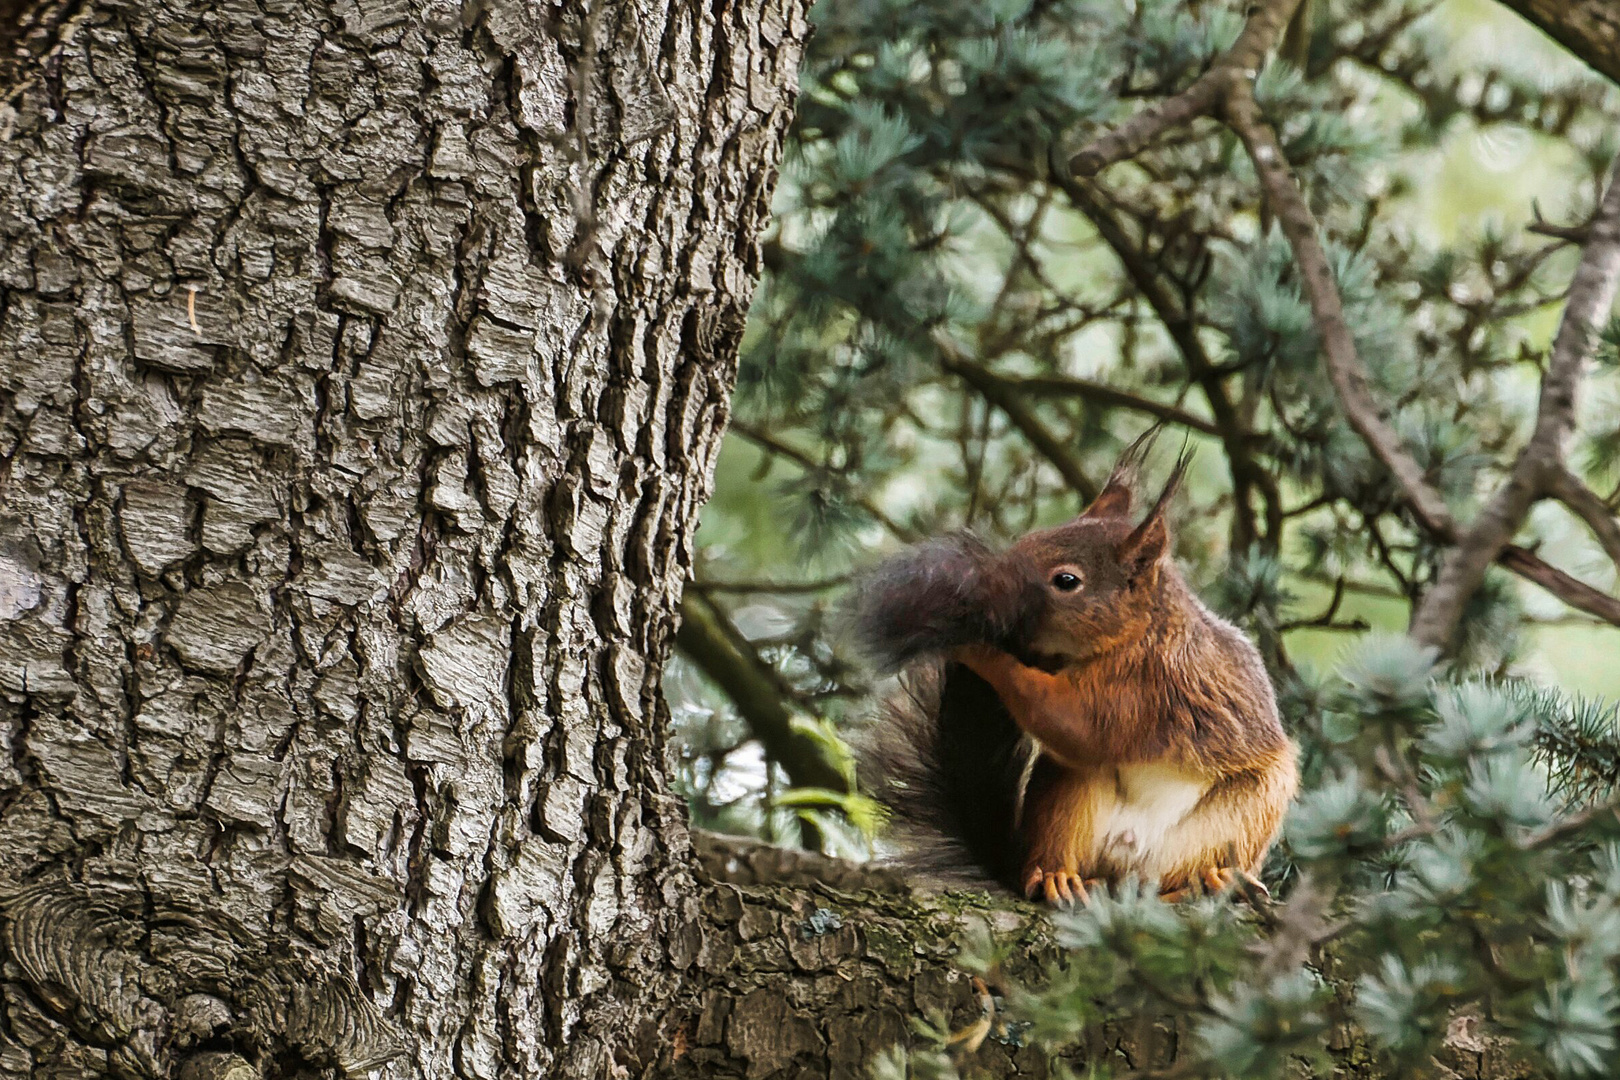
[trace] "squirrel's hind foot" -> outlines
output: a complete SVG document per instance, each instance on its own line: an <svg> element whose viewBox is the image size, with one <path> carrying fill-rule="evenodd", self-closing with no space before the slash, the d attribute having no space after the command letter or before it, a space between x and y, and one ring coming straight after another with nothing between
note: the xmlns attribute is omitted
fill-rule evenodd
<svg viewBox="0 0 1620 1080"><path fill-rule="evenodd" d="M1245 870L1232 867L1210 866L1200 872L1196 883L1191 881L1179 887L1163 890L1159 893L1160 899L1168 903L1178 902L1199 895L1214 895L1232 888L1234 883L1238 884L1240 893L1251 900L1256 896L1270 900L1269 890L1257 877Z"/></svg>
<svg viewBox="0 0 1620 1080"><path fill-rule="evenodd" d="M1071 907L1078 903L1082 905L1089 905L1088 884L1097 884L1097 878L1087 882L1074 870L1047 871L1037 866L1030 869L1024 883L1024 895L1030 900L1043 899L1054 906Z"/></svg>

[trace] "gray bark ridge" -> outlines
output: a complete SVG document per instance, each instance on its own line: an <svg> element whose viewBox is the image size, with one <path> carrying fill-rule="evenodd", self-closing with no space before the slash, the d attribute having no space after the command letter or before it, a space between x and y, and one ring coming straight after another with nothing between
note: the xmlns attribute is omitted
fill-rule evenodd
<svg viewBox="0 0 1620 1080"><path fill-rule="evenodd" d="M617 1035L673 1000L681 976L669 944L702 918L679 803L667 789L660 673L711 474L807 25L802 2L540 4L446 0L88 0L50 7L55 38L0 89L0 789L0 939L0 1076L594 1076L634 1065Z"/></svg>

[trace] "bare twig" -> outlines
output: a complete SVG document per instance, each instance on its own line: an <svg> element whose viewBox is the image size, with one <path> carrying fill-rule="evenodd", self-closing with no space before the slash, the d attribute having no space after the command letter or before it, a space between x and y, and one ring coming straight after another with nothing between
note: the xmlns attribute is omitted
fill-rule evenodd
<svg viewBox="0 0 1620 1080"><path fill-rule="evenodd" d="M1285 632L1301 629L1315 629L1356 632L1370 629L1370 624L1360 616L1344 622L1336 622L1335 617L1340 607L1347 588L1346 578L1340 577L1334 584L1334 591L1327 606L1321 614L1312 618L1293 620L1281 623L1278 627L1279 632Z"/></svg>
<svg viewBox="0 0 1620 1080"><path fill-rule="evenodd" d="M1054 466L1069 487L1077 493L1083 502L1091 502L1099 491L1095 482L1085 475L1076 454L1041 421L1025 396L1009 381L977 363L943 331L936 331L932 338L942 354L941 367L964 380L992 405L1003 412L1038 452Z"/></svg>
<svg viewBox="0 0 1620 1080"><path fill-rule="evenodd" d="M1069 396L1146 414L1206 435L1218 436L1221 432L1212 422L1171 404L1154 400L1099 381L1064 375L1035 375L1031 376L997 376L1007 384L1026 391L1049 396Z"/></svg>
<svg viewBox="0 0 1620 1080"><path fill-rule="evenodd" d="M1534 850L1580 832L1590 824L1607 816L1612 816L1620 823L1620 796L1615 796L1600 803L1590 806L1524 838L1519 845L1526 850Z"/></svg>
<svg viewBox="0 0 1620 1080"><path fill-rule="evenodd" d="M805 581L752 580L748 581L701 580L702 591L712 593L751 593L792 594L823 592L849 584L849 575L836 575L831 577Z"/></svg>
<svg viewBox="0 0 1620 1080"><path fill-rule="evenodd" d="M1569 605L1614 625L1620 626L1620 599L1603 592L1548 564L1527 549L1511 544L1498 555L1497 561L1512 572L1540 586Z"/></svg>
<svg viewBox="0 0 1620 1080"><path fill-rule="evenodd" d="M1528 232L1576 244L1584 244L1590 236L1590 229L1586 226L1561 226L1544 221L1538 220L1525 227Z"/></svg>

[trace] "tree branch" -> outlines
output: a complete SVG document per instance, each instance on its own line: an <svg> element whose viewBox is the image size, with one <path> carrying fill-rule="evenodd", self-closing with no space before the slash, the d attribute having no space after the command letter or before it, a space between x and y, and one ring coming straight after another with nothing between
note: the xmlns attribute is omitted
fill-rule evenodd
<svg viewBox="0 0 1620 1080"><path fill-rule="evenodd" d="M1200 117L1213 115L1233 86L1253 78L1302 0L1267 0L1255 7L1244 29L1230 50L1214 61L1209 70L1183 92L1141 112L1081 150L1070 161L1070 169L1079 176L1092 176L1110 164L1136 156L1164 132L1183 126Z"/></svg>
<svg viewBox="0 0 1620 1080"><path fill-rule="evenodd" d="M1620 568L1620 519L1606 501L1564 465L1553 471L1548 488L1549 494L1563 503L1586 523L1610 559Z"/></svg>
<svg viewBox="0 0 1620 1080"><path fill-rule="evenodd" d="M689 588L684 595L676 644L685 655L726 694L770 758L780 764L795 786L823 788L843 792L850 790L846 778L825 757L815 739L794 728L794 711L786 704L794 695L779 675L746 646L746 640L714 605Z"/></svg>
<svg viewBox="0 0 1620 1080"><path fill-rule="evenodd" d="M1620 84L1620 9L1610 0L1500 0L1503 5L1515 11L1553 38L1594 69Z"/></svg>
<svg viewBox="0 0 1620 1080"><path fill-rule="evenodd" d="M1226 390L1223 377L1201 341L1191 312L1128 232L1119 214L1103 200L1095 185L1065 175L1054 165L1052 180L1062 188L1074 207L1087 217L1118 258L1134 286L1147 301L1181 355L1191 380L1199 386L1209 405L1218 436L1222 440L1232 480L1234 501L1233 550L1243 550L1259 538L1248 493L1257 488L1267 500L1267 535L1273 542L1280 535L1281 503L1274 481L1254 458L1248 430Z"/></svg>
<svg viewBox="0 0 1620 1080"><path fill-rule="evenodd" d="M1542 384L1535 427L1509 475L1443 559L1433 585L1420 601L1412 619L1411 634L1418 640L1444 649L1454 635L1466 604L1483 580L1486 572L1520 528L1534 503L1563 482L1565 451L1574 426L1577 392L1600 330L1612 308L1620 278L1620 161L1617 157L1577 267Z"/></svg>
<svg viewBox="0 0 1620 1080"><path fill-rule="evenodd" d="M1620 626L1620 599L1589 586L1570 575L1549 565L1527 549L1511 544L1499 554L1496 561L1518 575L1537 584L1569 605L1614 625Z"/></svg>
<svg viewBox="0 0 1620 1080"><path fill-rule="evenodd" d="M1070 161L1074 173L1087 175L1138 152L1171 127L1204 115L1219 115L1243 143L1258 175L1265 199L1290 244L1320 340L1326 371L1349 423L1392 475L1418 523L1438 541L1450 544L1434 584L1419 601L1410 632L1418 641L1442 647L1450 642L1463 609L1493 562L1500 562L1586 611L1603 617L1620 603L1521 550L1507 548L1535 501L1549 492L1563 466L1563 455L1574 420L1575 395L1599 325L1612 306L1620 269L1620 160L1616 161L1608 187L1587 233L1587 240L1543 383L1536 428L1508 478L1465 532L1460 529L1443 497L1405 446L1372 393L1312 212L1252 91L1255 72L1298 0L1270 0L1256 7L1236 45L1188 90L1100 138ZM1603 540L1605 525L1593 525Z"/></svg>
<svg viewBox="0 0 1620 1080"><path fill-rule="evenodd" d="M1350 423L1394 477L1424 528L1448 540L1455 531L1448 506L1425 477L1425 470L1411 457L1373 398L1344 315L1341 300L1317 232L1317 224L1289 168L1274 134L1262 117L1252 91L1252 78L1299 0L1272 0L1257 7L1234 47L1197 82L1165 107L1145 112L1076 155L1070 166L1079 175L1089 175L1140 150L1173 123L1184 123L1197 116L1219 113L1244 143L1259 176L1267 200L1292 247L1323 348L1329 377Z"/></svg>
<svg viewBox="0 0 1620 1080"><path fill-rule="evenodd" d="M1291 247L1312 312L1329 379L1351 426L1394 477L1405 499L1424 528L1443 540L1455 535L1455 522L1441 494L1429 481L1422 465L1408 452L1373 395L1345 316L1341 298L1318 233L1318 225L1270 127L1262 116L1248 81L1234 83L1223 104L1225 118L1244 144L1259 177L1265 197Z"/></svg>

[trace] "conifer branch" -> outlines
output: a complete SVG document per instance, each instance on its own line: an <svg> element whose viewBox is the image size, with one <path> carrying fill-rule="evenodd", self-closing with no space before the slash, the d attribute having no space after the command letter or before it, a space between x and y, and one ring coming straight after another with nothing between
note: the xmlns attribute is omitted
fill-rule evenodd
<svg viewBox="0 0 1620 1080"><path fill-rule="evenodd" d="M1575 423L1575 409L1583 371L1595 348L1599 331L1611 311L1620 281L1620 158L1616 159L1578 264L1542 383L1535 427L1508 476L1442 560L1434 582L1414 612L1411 634L1420 641L1444 648L1455 634L1466 604L1523 523L1537 499L1563 490L1571 495L1564 458ZM1575 589L1582 610L1603 615L1588 604L1593 598ZM1620 613L1620 601L1598 607ZM1567 581L1559 585L1570 593Z"/></svg>
<svg viewBox="0 0 1620 1080"><path fill-rule="evenodd" d="M1612 558L1620 548L1620 530L1610 514L1595 515L1593 503L1568 486L1563 456L1574 422L1575 397L1600 324L1612 306L1620 271L1620 161L1616 162L1598 212L1580 234L1585 246L1543 383L1535 430L1506 480L1467 529L1461 527L1422 464L1409 452L1371 389L1314 216L1253 91L1254 74L1299 0L1274 0L1256 7L1237 43L1187 90L1094 141L1071 160L1072 172L1085 177L1141 151L1168 130L1202 116L1218 116L1239 136L1258 175L1266 203L1289 242L1319 337L1326 371L1348 422L1394 478L1408 507L1424 530L1448 546L1434 584L1419 601L1410 631L1418 641L1442 647L1450 643L1467 602L1482 582L1488 566L1498 562L1582 610L1620 625L1620 602L1509 544L1537 499L1563 492L1581 504L1575 508L1594 530Z"/></svg>
<svg viewBox="0 0 1620 1080"><path fill-rule="evenodd" d="M1215 60L1210 69L1181 93L1147 109L1091 143L1071 158L1070 168L1076 175L1090 177L1111 164L1136 156L1166 131L1184 126L1201 117L1214 115L1234 87L1253 78L1281 35L1301 0L1268 0L1254 8L1244 29L1230 50Z"/></svg>

